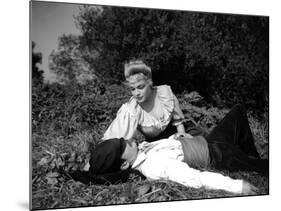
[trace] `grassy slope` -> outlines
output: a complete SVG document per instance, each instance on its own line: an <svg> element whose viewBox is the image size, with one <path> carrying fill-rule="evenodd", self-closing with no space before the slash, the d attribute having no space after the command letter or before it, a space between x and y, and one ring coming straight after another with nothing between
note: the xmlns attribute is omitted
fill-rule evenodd
<svg viewBox="0 0 281 211"><path fill-rule="evenodd" d="M162 181L156 181L150 182L136 178L131 178L129 182L124 184L104 186L90 185L85 185L79 182L67 179L58 173L57 169L62 168L66 170L71 169L81 169L89 158L88 149L89 143L95 144L100 137L112 118L98 124L93 130L81 130L67 136L69 137L61 136L59 131L55 131L52 129L46 131L46 125L44 125L44 134L41 128L33 131L32 138L32 203L33 209L59 208L68 207L93 206L100 205L151 202L205 198L224 197L235 196L233 194L218 190L195 189L186 187L172 182ZM223 109L210 108L201 104L200 97L188 94L183 94L178 98L181 104L185 115L190 120L186 124L194 122L207 129L215 125L223 116L228 111ZM251 116L249 118L251 127L256 140L256 145L260 154L264 157L268 157L268 122L259 122ZM223 174L228 175L234 178L242 178L256 185L259 189L259 194L268 194L268 179L253 172L238 172L234 173L222 172ZM122 96L125 93L120 93L120 89L113 87L106 94L110 100L114 96L118 95ZM128 97L128 95L119 99L116 104L124 102ZM114 109L118 108L120 105L115 105Z"/></svg>

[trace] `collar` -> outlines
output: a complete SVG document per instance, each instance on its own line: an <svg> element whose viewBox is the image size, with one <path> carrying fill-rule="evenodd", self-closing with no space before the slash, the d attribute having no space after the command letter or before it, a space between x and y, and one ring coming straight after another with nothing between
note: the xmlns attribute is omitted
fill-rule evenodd
<svg viewBox="0 0 281 211"><path fill-rule="evenodd" d="M143 162L144 164L144 162L146 159L146 154L143 152L139 152L138 156L137 157L132 166L132 168L138 168Z"/></svg>
<svg viewBox="0 0 281 211"><path fill-rule="evenodd" d="M136 159L132 165L132 168L137 168L143 163L144 163L147 157L147 155L146 155L150 149L151 149L156 146L155 145L161 141L165 140L164 139L160 139L162 140L159 140L153 143L154 142L143 142L137 147L139 147L139 151ZM170 139L175 140L175 139L174 135L172 135L167 139ZM168 141L170 140L166 140L164 141Z"/></svg>

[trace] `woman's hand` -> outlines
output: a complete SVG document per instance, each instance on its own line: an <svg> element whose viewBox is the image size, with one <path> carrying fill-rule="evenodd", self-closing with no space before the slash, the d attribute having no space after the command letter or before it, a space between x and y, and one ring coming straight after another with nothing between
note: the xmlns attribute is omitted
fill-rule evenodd
<svg viewBox="0 0 281 211"><path fill-rule="evenodd" d="M192 138L193 136L187 133L183 133L179 132L175 134L174 137L174 138L178 140L178 139L183 138Z"/></svg>
<svg viewBox="0 0 281 211"><path fill-rule="evenodd" d="M247 182L243 180L242 187L242 194L249 195L256 194L258 190L258 188Z"/></svg>

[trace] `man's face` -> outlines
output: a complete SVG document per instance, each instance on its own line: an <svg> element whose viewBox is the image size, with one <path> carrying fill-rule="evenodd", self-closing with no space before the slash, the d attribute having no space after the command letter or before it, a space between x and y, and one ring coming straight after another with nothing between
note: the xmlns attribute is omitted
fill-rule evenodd
<svg viewBox="0 0 281 211"><path fill-rule="evenodd" d="M130 141L129 143L129 140L126 144L126 148L123 154L122 155L122 159L126 160L125 161L125 162L121 167L121 169L125 169L132 165L136 159L137 157L138 151L138 147L136 142L134 141Z"/></svg>

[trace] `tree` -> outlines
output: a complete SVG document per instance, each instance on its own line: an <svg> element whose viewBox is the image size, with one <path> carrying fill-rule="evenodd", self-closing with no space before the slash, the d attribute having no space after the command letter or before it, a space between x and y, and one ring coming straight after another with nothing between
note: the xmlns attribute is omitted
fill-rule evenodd
<svg viewBox="0 0 281 211"><path fill-rule="evenodd" d="M42 63L42 54L38 52L34 52L34 49L36 45L35 42L32 41L32 85L37 86L35 85L42 84L43 82L43 70L40 70L38 66L37 65Z"/></svg>
<svg viewBox="0 0 281 211"><path fill-rule="evenodd" d="M53 50L49 58L50 63L49 64L50 70L56 74L60 82L66 84L70 84L74 82L77 82L78 78L81 74L89 74L91 70L89 64L83 58L83 51L81 51L80 46L79 37L74 35L62 35L59 39L58 50Z"/></svg>
<svg viewBox="0 0 281 211"><path fill-rule="evenodd" d="M113 7L86 7L81 9L80 13L76 18L76 22L81 32L81 46L97 50L97 55L91 62L94 69L110 82L122 82L123 78L123 63L132 58L140 58L146 61L152 67L153 75L153 81L157 84L169 83L176 92L187 90L196 90L210 102L229 106L239 102L243 102L252 107L265 108L268 97L268 18L264 17L190 12Z"/></svg>
<svg viewBox="0 0 281 211"><path fill-rule="evenodd" d="M187 77L191 82L193 87L205 97L210 97L213 103L219 103L229 106L239 102L244 103L250 107L262 110L268 108L268 79L269 75L268 62L268 17L249 16L200 13L193 13L195 14L185 16L184 22L187 23L185 28L188 42L185 46L186 50L186 61L185 70Z"/></svg>
<svg viewBox="0 0 281 211"><path fill-rule="evenodd" d="M97 50L97 56L92 63L96 70L111 82L119 82L123 80L123 66L126 61L133 58L141 58L151 65L158 76L161 76L157 72L165 73L167 71L171 72L171 69L180 69L176 67L182 63L176 61L182 58L184 54L179 37L180 33L177 27L177 22L181 16L178 12L170 11L155 10L132 8L109 7L97 8L87 6L81 9L80 13L76 18L77 24L82 33L81 40L84 46ZM155 83L162 82L157 76Z"/></svg>
<svg viewBox="0 0 281 211"><path fill-rule="evenodd" d="M236 103L242 102L252 108L264 110L268 105L268 18L266 17L219 14L133 8L85 6L80 8L80 13L75 18L76 24L82 34L78 36L64 36L60 38L59 47L57 51L53 53L51 59L54 71L68 81L72 81L84 72L94 74L107 83L119 83L124 80L123 71L123 66L126 61L136 58L142 59L152 67L153 80L155 84L170 84L175 92L190 91L198 91L208 102L224 106L230 106Z"/></svg>

